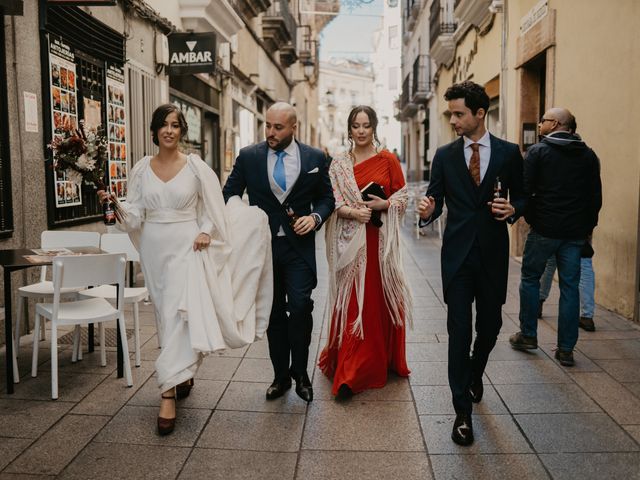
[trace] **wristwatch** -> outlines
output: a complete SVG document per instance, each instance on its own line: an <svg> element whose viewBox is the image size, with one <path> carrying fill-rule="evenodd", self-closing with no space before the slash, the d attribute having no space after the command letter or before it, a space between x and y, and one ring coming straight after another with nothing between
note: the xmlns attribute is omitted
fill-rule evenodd
<svg viewBox="0 0 640 480"><path fill-rule="evenodd" d="M314 230L315 230L321 225L322 221L322 220L321 216L317 213L314 212L309 215L314 219L315 223Z"/></svg>

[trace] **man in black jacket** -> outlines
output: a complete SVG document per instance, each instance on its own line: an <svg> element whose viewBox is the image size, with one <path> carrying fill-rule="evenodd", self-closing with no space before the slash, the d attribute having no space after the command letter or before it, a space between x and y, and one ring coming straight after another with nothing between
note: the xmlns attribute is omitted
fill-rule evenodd
<svg viewBox="0 0 640 480"><path fill-rule="evenodd" d="M511 336L510 341L513 348L524 350L537 348L537 317L539 306L539 291L540 281L548 258L555 255L560 281L560 298L558 324L558 343L555 357L564 366L574 366L573 350L578 338L579 312L579 286L581 251L596 225L602 202L602 196L598 157L575 132L576 126L575 117L565 108L552 108L546 112L539 122L539 130L542 140L528 150L524 165L524 187L528 202L525 218L531 227L525 246L521 272L520 297L520 323L521 331Z"/></svg>
<svg viewBox="0 0 640 480"><path fill-rule="evenodd" d="M427 225L441 215L445 201L448 213L442 244L441 264L444 298L447 305L447 328L449 335L448 362L448 375L456 417L452 432L452 440L459 445L470 445L474 440L471 415L473 402L480 402L483 394L482 377L491 351L495 345L502 323L501 311L506 299L509 257L509 240L506 222L512 222L522 214L525 204L522 183L522 159L518 146L495 137L488 132L485 126L485 118L490 102L483 87L473 82L467 81L451 86L445 94L451 116L450 123L460 138L449 144L438 148L433 159L430 184L418 207L422 226ZM476 314L476 337L471 358L470 353L472 341L472 305L475 301ZM499 185L502 198L494 198L494 191Z"/></svg>

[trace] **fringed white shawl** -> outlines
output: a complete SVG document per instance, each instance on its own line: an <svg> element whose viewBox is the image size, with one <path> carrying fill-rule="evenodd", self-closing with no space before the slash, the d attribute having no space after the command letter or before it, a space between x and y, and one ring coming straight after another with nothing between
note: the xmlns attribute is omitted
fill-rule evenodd
<svg viewBox="0 0 640 480"><path fill-rule="evenodd" d="M343 206L354 208L362 204L362 196L355 179L352 160L346 153L333 159L329 172L336 202L335 211L326 223L326 247L329 270L329 290L325 313L330 328L328 344L330 347L337 340L340 346L347 324L347 313L354 284L358 308L358 315L352 326L352 334L364 338L362 315L367 258L366 245L366 225L353 219L338 217L337 210ZM383 224L380 229L379 242L379 258L385 302L395 327L404 326L406 321L412 327L412 297L404 274L400 236L401 219L406 209L408 198L408 191L406 185L391 196L389 210L381 212Z"/></svg>

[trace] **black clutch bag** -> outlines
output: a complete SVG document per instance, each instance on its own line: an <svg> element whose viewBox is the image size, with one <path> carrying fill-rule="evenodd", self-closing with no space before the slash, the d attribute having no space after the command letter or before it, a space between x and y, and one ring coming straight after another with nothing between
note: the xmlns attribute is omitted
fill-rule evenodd
<svg viewBox="0 0 640 480"><path fill-rule="evenodd" d="M369 182L361 191L362 196L363 200L367 201L371 200L370 194L374 195L383 199L387 199L387 197L382 186L374 182ZM381 218L381 212L375 209L372 213L370 221L373 225L379 228L383 225Z"/></svg>

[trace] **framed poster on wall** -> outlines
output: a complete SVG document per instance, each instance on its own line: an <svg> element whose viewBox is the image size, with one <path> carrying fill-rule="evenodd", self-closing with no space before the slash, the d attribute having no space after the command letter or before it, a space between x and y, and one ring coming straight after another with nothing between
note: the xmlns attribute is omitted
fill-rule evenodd
<svg viewBox="0 0 640 480"><path fill-rule="evenodd" d="M120 200L124 200L127 193L127 131L126 127L127 123L125 104L125 97L126 93L124 68L109 63L106 73L107 99L107 111L109 150L109 160L108 169L109 183L112 193L115 193Z"/></svg>
<svg viewBox="0 0 640 480"><path fill-rule="evenodd" d="M78 129L77 80L76 73L75 56L70 47L57 37L51 36L49 40L49 75L51 96L52 132L52 139L63 137L66 131ZM54 171L55 193L55 202L56 208L78 205L82 204L82 197L81 186L69 181L64 173Z"/></svg>

